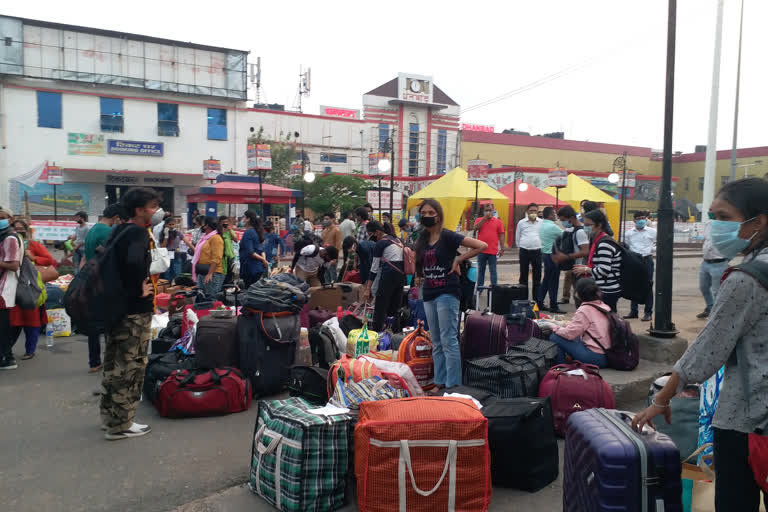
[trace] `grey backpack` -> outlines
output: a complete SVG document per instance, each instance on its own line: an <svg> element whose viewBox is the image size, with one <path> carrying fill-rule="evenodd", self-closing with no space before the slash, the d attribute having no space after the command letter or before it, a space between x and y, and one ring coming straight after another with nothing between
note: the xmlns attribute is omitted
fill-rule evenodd
<svg viewBox="0 0 768 512"><path fill-rule="evenodd" d="M16 303L21 309L30 310L38 307L38 302L42 293L41 281L39 278L39 271L33 262L28 258L22 256L15 299ZM19 240L20 248L24 247L23 241Z"/></svg>

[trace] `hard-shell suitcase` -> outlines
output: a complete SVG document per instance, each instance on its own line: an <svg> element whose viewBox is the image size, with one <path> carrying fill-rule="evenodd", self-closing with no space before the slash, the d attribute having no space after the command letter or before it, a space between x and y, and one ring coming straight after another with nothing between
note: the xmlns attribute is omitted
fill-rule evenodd
<svg viewBox="0 0 768 512"><path fill-rule="evenodd" d="M357 478L357 503L359 512L380 512L487 511L491 496L490 459L487 438L487 420L470 399L439 397L419 397L367 402L361 404L359 419L354 432L355 474Z"/></svg>
<svg viewBox="0 0 768 512"><path fill-rule="evenodd" d="M316 308L321 308L333 312L335 312L339 306L342 306L342 289L335 285L332 284L309 288L310 297L307 303L307 308L310 310Z"/></svg>
<svg viewBox="0 0 768 512"><path fill-rule="evenodd" d="M678 449L667 435L646 427L642 433L635 432L630 426L631 414L599 408L572 414L567 424L564 461L563 500L563 512L682 512L681 464Z"/></svg>
<svg viewBox="0 0 768 512"><path fill-rule="evenodd" d="M519 351L531 353L541 354L545 357L546 363L546 368L550 368L556 364L558 353L558 346L554 343L546 340L535 338L531 338L519 345L513 345L508 348L508 353L519 352Z"/></svg>
<svg viewBox="0 0 768 512"><path fill-rule="evenodd" d="M508 346L518 345L527 341L532 338L541 338L541 331L537 323L530 319L525 318L522 324L516 321L510 322L509 319L509 315L504 315L507 320L507 342Z"/></svg>
<svg viewBox="0 0 768 512"><path fill-rule="evenodd" d="M355 303L359 302L360 298L360 294L363 284L352 282L341 282L339 283L335 283L335 286L341 289L341 304L343 308L348 309Z"/></svg>
<svg viewBox="0 0 768 512"><path fill-rule="evenodd" d="M491 311L496 314L505 315L510 313L510 308L513 301L518 300L528 301L528 289L527 285L521 284L497 284L492 287L491 294Z"/></svg>
<svg viewBox="0 0 768 512"><path fill-rule="evenodd" d="M487 391L501 398L515 398L527 396L533 397L537 395L540 380L546 371L544 355L536 354L530 354L523 352L518 352L512 354L493 356L465 361L464 367L464 375L463 384Z"/></svg>
<svg viewBox="0 0 768 512"><path fill-rule="evenodd" d="M239 368L240 351L237 324L236 318L215 318L208 316L203 318L198 322L195 337L195 352L199 368L208 369L228 367L234 367Z"/></svg>
<svg viewBox="0 0 768 512"><path fill-rule="evenodd" d="M242 314L237 317L238 332L240 340L240 368L251 381L254 396L270 395L281 391L290 377L290 369L294 362L296 346L299 340L300 326L298 315L290 313L265 313L243 308Z"/></svg>
<svg viewBox="0 0 768 512"><path fill-rule="evenodd" d="M161 416L175 418L205 416L227 414L245 411L249 408L252 398L249 382L240 371L234 368L220 368L208 370L178 370L174 372L160 385L155 403L156 408Z"/></svg>
<svg viewBox="0 0 768 512"><path fill-rule="evenodd" d="M307 411L317 407L300 398L291 398L284 400L263 400L259 402L257 421L255 425L248 486L250 490L280 511L311 511L316 512L337 510L344 505L347 477L352 461L351 443L352 439L351 416L347 414L327 415L312 414Z"/></svg>
<svg viewBox="0 0 768 512"><path fill-rule="evenodd" d="M507 347L507 325L504 316L476 311L470 311L466 316L463 333L460 338L460 349L462 360L472 359L494 355L505 354Z"/></svg>
<svg viewBox="0 0 768 512"><path fill-rule="evenodd" d="M516 488L530 492L536 492L555 480L559 472L559 460L557 440L554 431L552 414L549 398L513 398L494 400L484 406L482 412L489 422L488 427L491 458L491 469L492 479L495 486Z"/></svg>

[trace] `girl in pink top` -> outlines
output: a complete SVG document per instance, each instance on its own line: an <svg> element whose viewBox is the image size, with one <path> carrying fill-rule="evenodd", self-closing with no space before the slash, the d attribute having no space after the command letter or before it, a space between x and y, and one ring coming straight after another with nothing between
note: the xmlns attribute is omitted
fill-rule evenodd
<svg viewBox="0 0 768 512"><path fill-rule="evenodd" d="M566 362L566 356L583 363L596 365L601 368L606 368L607 362L604 349L610 348L611 344L609 330L609 322L606 314L610 312L610 307L602 301L602 293L594 280L590 278L582 278L575 284L575 290L582 303L574 315L573 319L564 327L555 326L549 340L558 345L559 350L557 363L561 364Z"/></svg>

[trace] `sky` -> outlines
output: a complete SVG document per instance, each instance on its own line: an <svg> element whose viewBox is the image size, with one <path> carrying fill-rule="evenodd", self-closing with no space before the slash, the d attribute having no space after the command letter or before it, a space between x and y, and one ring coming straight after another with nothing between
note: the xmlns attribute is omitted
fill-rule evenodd
<svg viewBox="0 0 768 512"><path fill-rule="evenodd" d="M294 106L301 67L312 69L311 94L302 101L304 113L319 113L320 104L361 109L363 94L404 72L434 76L434 83L462 106L462 122L493 125L498 133L508 127L537 134L563 130L568 139L663 148L667 15L667 0L571 0L387 1L296 0L279 2L220 0L214 3L136 0L113 9L109 3L91 4L88 9L73 8L71 3L47 0L7 3L0 10L2 14L108 29L250 51L249 62L262 57L262 101ZM678 0L673 150L687 152L707 142L717 0ZM768 45L768 1L745 0L738 147L768 146L767 72L764 55ZM717 140L717 149L729 149L732 145L740 0L725 0ZM480 108L471 107L514 91L509 96Z"/></svg>

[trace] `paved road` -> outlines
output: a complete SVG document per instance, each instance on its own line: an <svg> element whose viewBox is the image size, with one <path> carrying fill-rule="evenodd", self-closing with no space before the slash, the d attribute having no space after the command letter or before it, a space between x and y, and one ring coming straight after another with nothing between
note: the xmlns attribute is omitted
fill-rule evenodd
<svg viewBox="0 0 768 512"><path fill-rule="evenodd" d="M14 512L49 510L64 511L121 511L137 509L148 512L170 510L190 502L185 511L261 511L274 510L238 486L246 479L256 409L224 417L199 419L169 420L160 418L151 406L141 403L138 419L153 426L153 432L143 438L111 442L105 441L99 427L97 398L91 392L98 387L99 376L87 373L87 344L84 337L58 339L53 351L41 347L36 358L30 361L20 361L19 370L0 372L0 454L0 495L4 497L2 509ZM704 323L692 318L704 305L698 294L696 260L676 260L675 281L674 320L683 333L691 337ZM509 510L512 503L520 510L539 511L558 510L561 498L560 480L534 495L501 489L494 489L493 510ZM502 279L509 282L516 269L504 266L501 270ZM16 353L23 349L17 344Z"/></svg>

